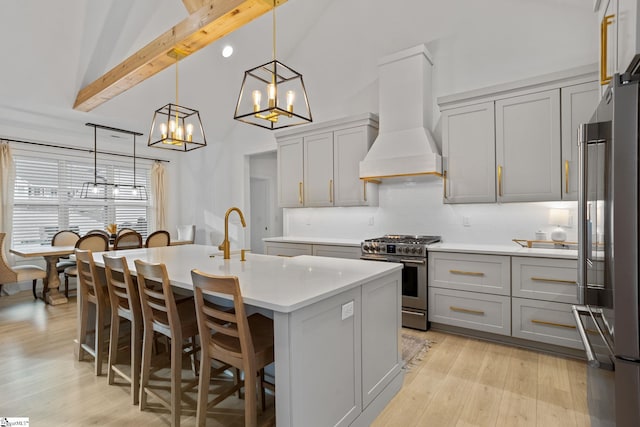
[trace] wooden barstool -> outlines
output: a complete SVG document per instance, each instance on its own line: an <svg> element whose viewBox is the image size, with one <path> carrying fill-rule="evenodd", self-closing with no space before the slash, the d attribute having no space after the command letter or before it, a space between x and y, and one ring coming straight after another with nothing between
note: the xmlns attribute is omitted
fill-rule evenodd
<svg viewBox="0 0 640 427"><path fill-rule="evenodd" d="M274 340L273 321L260 314L246 315L238 278L234 276L218 276L210 275L195 269L191 271L194 288L196 312L201 342L201 360L196 423L200 426L205 426L207 408L217 404L236 391L238 386L230 387L209 403L208 398L211 364L213 360L228 364L244 371L245 403L245 426L257 426L257 411L256 386L260 387L262 409L265 409L264 378L264 367L274 362ZM234 311L224 311L204 298L204 292L230 295L233 299ZM259 375L260 381L255 381Z"/></svg>
<svg viewBox="0 0 640 427"><path fill-rule="evenodd" d="M105 292L103 284L98 275L91 250L75 249L76 264L79 287L79 298L80 314L78 318L78 361L83 360L85 352L93 356L95 360L95 372L97 376L101 375L104 349L105 330L109 307L108 297ZM89 304L94 304L96 313L95 316L95 331L94 348L90 347L85 341L88 335L89 308Z"/></svg>
<svg viewBox="0 0 640 427"><path fill-rule="evenodd" d="M140 260L135 260L139 293L141 302L144 326L140 389L140 409L144 410L147 405L147 394L152 395L171 411L171 426L179 426L180 422L182 391L193 387L197 384L197 379L182 387L182 372L183 338L191 337L190 347L186 354L192 355L194 367L196 364L195 355L197 351L195 337L198 331L193 298L183 299L176 303L164 264L147 263ZM171 396L170 401L166 401L150 386L152 345L155 332L164 335L171 340ZM158 287L159 282L162 286Z"/></svg>
<svg viewBox="0 0 640 427"><path fill-rule="evenodd" d="M142 337L143 324L140 300L137 287L129 271L125 257L111 257L103 254L106 279L111 305L111 327L107 376L109 385L115 384L115 373L131 384L132 404L138 404L139 400L140 372L141 367ZM131 322L131 339L130 343L131 359L131 367L129 375L117 366L117 358L120 333L120 319L125 319Z"/></svg>

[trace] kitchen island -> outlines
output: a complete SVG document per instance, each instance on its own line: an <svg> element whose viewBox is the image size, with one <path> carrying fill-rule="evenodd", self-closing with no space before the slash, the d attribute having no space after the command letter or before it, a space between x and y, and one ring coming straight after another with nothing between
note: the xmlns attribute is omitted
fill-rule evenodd
<svg viewBox="0 0 640 427"><path fill-rule="evenodd" d="M249 254L246 261L241 261L239 253L226 261L215 246L186 245L179 246L108 252L112 256L126 256L130 270L135 274L134 259L165 264L172 286L192 291L190 271L195 268L211 274L238 276L245 303L255 310L271 316L274 320L275 352L276 416L277 426L368 426L399 390L403 380L402 362L400 350L401 307L401 264L307 256L288 258ZM94 259L99 266L103 266L102 253L94 253Z"/></svg>

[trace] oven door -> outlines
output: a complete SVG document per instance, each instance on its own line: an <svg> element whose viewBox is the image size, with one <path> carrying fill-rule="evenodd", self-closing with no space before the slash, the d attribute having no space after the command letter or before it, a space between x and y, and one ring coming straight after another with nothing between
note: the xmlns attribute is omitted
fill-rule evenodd
<svg viewBox="0 0 640 427"><path fill-rule="evenodd" d="M404 266L402 273L402 307L417 310L424 312L427 308L427 268L426 259L421 258L419 259L403 259L399 260Z"/></svg>

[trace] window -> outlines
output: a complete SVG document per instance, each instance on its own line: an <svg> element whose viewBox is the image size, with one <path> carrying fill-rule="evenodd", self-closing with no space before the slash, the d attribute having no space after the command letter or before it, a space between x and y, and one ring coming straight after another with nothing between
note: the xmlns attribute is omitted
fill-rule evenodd
<svg viewBox="0 0 640 427"><path fill-rule="evenodd" d="M81 158L53 156L49 157L22 155L15 154L14 158L16 170L14 193L13 237L12 246L17 247L38 244L49 245L52 237L58 230L71 229L82 235L93 229L105 230L108 224L115 223L120 227L134 228L146 238L151 205L149 200L126 200L80 199L80 193L84 182L94 182L94 165L90 160ZM115 163L98 165L96 172L97 182L107 182L125 185L133 185L133 164L124 165ZM149 188L150 165L140 165L136 163L136 184Z"/></svg>

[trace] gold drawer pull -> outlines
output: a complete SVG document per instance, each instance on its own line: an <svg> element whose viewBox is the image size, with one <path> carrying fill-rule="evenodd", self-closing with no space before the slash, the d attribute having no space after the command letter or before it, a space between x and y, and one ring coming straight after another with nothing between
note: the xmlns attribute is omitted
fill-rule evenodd
<svg viewBox="0 0 640 427"><path fill-rule="evenodd" d="M577 285L576 281L572 280L555 279L551 278L531 277L532 282L533 281L539 281L544 282L555 283L571 285Z"/></svg>
<svg viewBox="0 0 640 427"><path fill-rule="evenodd" d="M363 180L363 189L364 201L367 202L367 181L365 180Z"/></svg>
<svg viewBox="0 0 640 427"><path fill-rule="evenodd" d="M483 276L486 274L483 272L475 272L469 271L457 270L453 269L455 270L450 270L448 271L452 274L466 275L471 276Z"/></svg>
<svg viewBox="0 0 640 427"><path fill-rule="evenodd" d="M565 160L565 193L569 193L569 161L567 160Z"/></svg>
<svg viewBox="0 0 640 427"><path fill-rule="evenodd" d="M278 257L294 257L290 255L289 255L277 254Z"/></svg>
<svg viewBox="0 0 640 427"><path fill-rule="evenodd" d="M551 326L564 328L571 329L576 329L576 325L570 325L553 322L546 321L534 319L533 320L532 318L531 323L543 325L547 326ZM595 330L591 329L585 329L588 334L596 335L599 333Z"/></svg>
<svg viewBox="0 0 640 427"><path fill-rule="evenodd" d="M534 319L533 320L532 318L531 323L549 326L559 327L571 329L576 329L576 325L570 325L552 322Z"/></svg>
<svg viewBox="0 0 640 427"><path fill-rule="evenodd" d="M475 310L463 308L453 306L449 306L450 310L452 311L470 314L479 315L483 315L486 313L483 311L479 310Z"/></svg>
<svg viewBox="0 0 640 427"><path fill-rule="evenodd" d="M447 172L445 169L443 172L443 195L444 199L447 199Z"/></svg>

